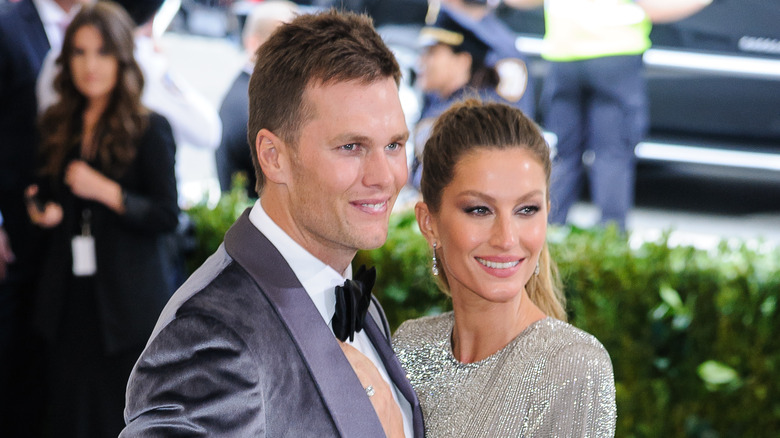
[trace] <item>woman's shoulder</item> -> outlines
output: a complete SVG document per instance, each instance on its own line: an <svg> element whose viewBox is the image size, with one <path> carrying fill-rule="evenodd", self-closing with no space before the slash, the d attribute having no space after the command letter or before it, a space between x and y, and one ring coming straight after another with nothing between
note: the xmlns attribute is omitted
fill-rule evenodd
<svg viewBox="0 0 780 438"><path fill-rule="evenodd" d="M148 131L157 131L166 129L171 130L170 124L166 117L161 114L151 110L148 110L147 116L148 120Z"/></svg>
<svg viewBox="0 0 780 438"><path fill-rule="evenodd" d="M596 337L591 334L568 323L549 317L535 324L536 339L549 356L551 366L563 366L567 368L576 368L584 364L586 368L596 367L612 372L611 360L606 349Z"/></svg>
<svg viewBox="0 0 780 438"><path fill-rule="evenodd" d="M400 325L393 335L393 345L403 346L411 344L422 344L441 339L443 337L448 337L452 330L453 318L452 312L448 312L438 315L428 316L406 321Z"/></svg>

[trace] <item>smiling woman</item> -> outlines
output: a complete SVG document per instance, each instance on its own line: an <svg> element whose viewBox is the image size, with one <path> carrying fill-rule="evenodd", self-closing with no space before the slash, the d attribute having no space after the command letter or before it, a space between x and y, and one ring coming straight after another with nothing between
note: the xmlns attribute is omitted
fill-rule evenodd
<svg viewBox="0 0 780 438"><path fill-rule="evenodd" d="M550 154L538 127L519 110L503 104L470 100L453 106L438 119L425 146L421 184L423 199L415 208L419 228L433 249L433 272L440 281L440 287L452 296L453 312L403 323L394 336L394 347L421 401L427 437L536 436L614 436L616 416L614 379L609 355L596 338L566 323L563 302L545 240L549 205Z"/></svg>

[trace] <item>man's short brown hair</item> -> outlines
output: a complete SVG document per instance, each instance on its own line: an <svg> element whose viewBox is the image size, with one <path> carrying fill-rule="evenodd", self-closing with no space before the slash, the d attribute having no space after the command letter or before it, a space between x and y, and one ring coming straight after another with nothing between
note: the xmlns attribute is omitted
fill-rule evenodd
<svg viewBox="0 0 780 438"><path fill-rule="evenodd" d="M289 23L279 27L257 51L256 62L249 86L249 108L248 139L257 178L256 192L260 194L264 184L264 177L256 156L255 141L260 129L267 129L293 147L297 144L301 128L312 114L303 98L306 87L313 85L325 85L337 82L352 81L368 84L386 78L393 78L399 85L401 73L395 57L375 30L371 19L364 15L333 10L311 15L301 15Z"/></svg>

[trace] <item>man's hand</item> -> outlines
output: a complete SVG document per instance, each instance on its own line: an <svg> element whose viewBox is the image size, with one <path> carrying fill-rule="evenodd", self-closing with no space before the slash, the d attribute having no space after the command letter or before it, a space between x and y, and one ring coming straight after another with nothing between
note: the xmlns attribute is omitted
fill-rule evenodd
<svg viewBox="0 0 780 438"><path fill-rule="evenodd" d="M374 364L364 355L352 346L342 342L338 342L342 350L350 363L360 382L364 388L372 386L374 390L374 395L370 396L370 400L379 418L387 437L390 438L400 438L404 437L403 425L403 420L400 408L393 397L390 386L382 377Z"/></svg>
<svg viewBox="0 0 780 438"><path fill-rule="evenodd" d="M7 234L2 226L0 226L0 281L3 281L5 279L7 271L7 265L14 261L15 257L11 249L9 240Z"/></svg>

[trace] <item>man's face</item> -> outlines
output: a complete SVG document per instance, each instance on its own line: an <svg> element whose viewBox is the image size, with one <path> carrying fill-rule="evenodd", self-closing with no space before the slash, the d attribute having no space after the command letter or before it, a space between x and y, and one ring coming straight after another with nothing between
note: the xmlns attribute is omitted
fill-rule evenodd
<svg viewBox="0 0 780 438"><path fill-rule="evenodd" d="M344 260L350 260L358 249L372 249L380 246L386 241L389 216L397 196L407 179L407 171L405 145L408 133L395 82L390 77L370 84L363 84L353 81L307 87L304 98L313 110L312 116L302 127L295 151L291 153L291 177L287 183L293 237L314 255L333 266Z"/></svg>

